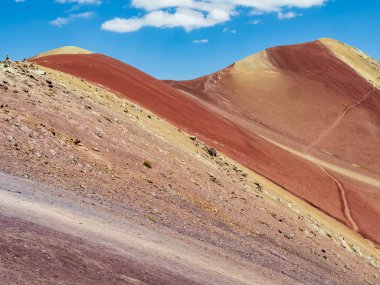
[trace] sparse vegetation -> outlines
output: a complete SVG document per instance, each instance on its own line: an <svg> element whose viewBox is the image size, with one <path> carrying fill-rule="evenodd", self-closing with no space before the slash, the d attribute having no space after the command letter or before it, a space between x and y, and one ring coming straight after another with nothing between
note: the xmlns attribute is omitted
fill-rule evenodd
<svg viewBox="0 0 380 285"><path fill-rule="evenodd" d="M157 223L157 219L152 216L148 214L147 214L144 216L152 222L155 223Z"/></svg>
<svg viewBox="0 0 380 285"><path fill-rule="evenodd" d="M73 142L75 145L80 145L81 144L81 140L77 138L75 138Z"/></svg>

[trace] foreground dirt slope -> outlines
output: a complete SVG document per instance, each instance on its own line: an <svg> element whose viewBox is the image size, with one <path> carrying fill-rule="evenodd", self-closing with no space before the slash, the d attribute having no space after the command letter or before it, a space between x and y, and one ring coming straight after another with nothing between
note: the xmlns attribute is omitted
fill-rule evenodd
<svg viewBox="0 0 380 285"><path fill-rule="evenodd" d="M105 278L112 284L205 284L199 278L206 276L211 284L377 284L379 276L379 254L373 247L358 235L279 188L269 181L220 154L215 157L206 145L140 107L105 90L69 75L41 68L29 63L2 63L0 77L0 168L8 175L0 175L1 211L0 221L5 231L1 232L0 277L10 282L44 284L72 284L75 275L85 284L101 284ZM152 242L160 252L159 258L141 242L157 234L161 236ZM134 225L139 225L144 229L136 240L126 239L133 231ZM94 226L94 214L103 219L106 230L97 233L98 226ZM189 266L189 254L197 248L204 255L196 255ZM139 262L153 264L151 269L139 266ZM129 251L133 245L140 253ZM117 227L121 236L113 234ZM25 178L19 180L11 175ZM148 257L151 263L144 262Z"/></svg>
<svg viewBox="0 0 380 285"><path fill-rule="evenodd" d="M359 127L366 113L374 118L361 139L363 148L357 148L355 143L358 135L352 136L350 131L343 128L338 132L336 127L341 121L340 117L345 107L369 96L376 98L378 91L341 61L337 59L319 42L287 48L276 48L250 57L222 71L206 77L186 82L172 83L180 92L128 65L99 54L81 55L56 55L35 59L38 64L60 70L103 86L145 107L179 127L199 137L204 141L281 186L370 239L379 243L380 229L377 218L380 214L378 205L379 197L377 189L380 182L377 176L378 150L376 125L377 113L369 107L356 116ZM328 162L331 167L322 166L314 160L314 156ZM359 181L352 181L349 171L361 174ZM359 196L358 204L366 203L367 207L361 209L354 204ZM325 140L332 132L340 134L332 139ZM338 149L338 141L344 139L346 145ZM327 145L334 145L326 150L319 147ZM314 56L312 61L307 58L310 54ZM306 155L301 156L293 149Z"/></svg>

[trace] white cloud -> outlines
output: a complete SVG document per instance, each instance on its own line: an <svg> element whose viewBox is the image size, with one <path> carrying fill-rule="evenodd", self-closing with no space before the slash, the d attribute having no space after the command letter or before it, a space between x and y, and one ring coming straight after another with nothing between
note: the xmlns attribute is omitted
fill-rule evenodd
<svg viewBox="0 0 380 285"><path fill-rule="evenodd" d="M225 7L229 6L236 7L238 6L252 8L260 11L269 12L277 11L285 7L305 8L309 8L315 6L324 4L327 0L132 0L132 6L137 8L141 8L148 11L173 7L186 7L196 9L205 10L209 10L214 7Z"/></svg>
<svg viewBox="0 0 380 285"><path fill-rule="evenodd" d="M257 25L261 23L261 20L259 19L255 19L248 22L253 25Z"/></svg>
<svg viewBox="0 0 380 285"><path fill-rule="evenodd" d="M299 16L302 14L298 14L292 11L286 12L279 11L278 13L277 11L277 15L278 19L282 20L287 19L291 19Z"/></svg>
<svg viewBox="0 0 380 285"><path fill-rule="evenodd" d="M198 44L204 44L209 42L209 40L207 39L202 39L198 40L193 40L193 43Z"/></svg>
<svg viewBox="0 0 380 285"><path fill-rule="evenodd" d="M96 14L93 12L83 12L85 13L74 14L70 15L70 17L76 19L76 18L87 19L91 18Z"/></svg>
<svg viewBox="0 0 380 285"><path fill-rule="evenodd" d="M101 4L102 1L100 0L56 0L56 2L61 4L70 3L83 4L96 5Z"/></svg>
<svg viewBox="0 0 380 285"><path fill-rule="evenodd" d="M71 14L67 17L59 17L54 20L50 22L51 25L61 27L68 24L76 19L89 19L91 18L96 14L92 12L84 12L86 13Z"/></svg>
<svg viewBox="0 0 380 285"><path fill-rule="evenodd" d="M69 18L59 17L54 20L50 21L50 23L51 25L61 27L69 23L72 20Z"/></svg>
<svg viewBox="0 0 380 285"><path fill-rule="evenodd" d="M181 27L188 31L199 28L213 26L219 23L227 21L230 19L230 15L222 10L213 10L206 14L201 11L199 11L187 8L177 8L174 13L164 10L157 10L147 13L143 18L133 18L127 19L115 18L102 24L102 29L115 32L120 32L122 33L136 31L145 26L149 26L159 28L168 28Z"/></svg>
<svg viewBox="0 0 380 285"><path fill-rule="evenodd" d="M231 29L227 27L226 27L222 29L223 33L229 32L233 34L237 34L237 30L235 29Z"/></svg>
<svg viewBox="0 0 380 285"><path fill-rule="evenodd" d="M238 15L237 8L247 8L251 10L249 15L257 15L275 12L279 19L289 19L299 15L294 12L283 12L284 9L298 8L303 9L322 5L329 0L132 0L130 5L134 8L145 10L144 16L126 19L122 18L115 18L107 21L102 24L102 29L109 31L123 33L136 31L146 26L161 28L172 28L179 27L183 28L187 31L212 26L229 21L234 16ZM71 1L69 0L58 0L61 1Z"/></svg>

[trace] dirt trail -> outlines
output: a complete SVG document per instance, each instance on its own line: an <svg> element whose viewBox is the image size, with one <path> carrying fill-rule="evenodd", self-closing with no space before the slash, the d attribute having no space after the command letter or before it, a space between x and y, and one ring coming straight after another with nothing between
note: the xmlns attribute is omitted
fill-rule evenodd
<svg viewBox="0 0 380 285"><path fill-rule="evenodd" d="M339 166L317 158L308 153L303 152L299 151L294 148L278 142L277 140L271 139L266 135L264 133L261 129L257 129L256 134L261 138L273 144L282 149L306 160L312 162L332 171L360 182L380 189L380 180L377 178L362 174ZM211 104L206 102L202 102L202 100L194 96L187 92L183 91L186 96L191 96L191 98L201 103L201 102L210 109L219 114L227 118L232 121L237 122L242 125L248 128L249 126L246 121L238 119L237 117L230 114L216 107Z"/></svg>
<svg viewBox="0 0 380 285"><path fill-rule="evenodd" d="M289 152L305 159L311 162L320 168L322 172L326 174L335 184L339 192L340 200L342 207L342 212L347 221L349 226L353 231L358 232L359 228L351 213L351 209L348 201L346 191L343 185L338 180L330 171L336 172L344 176L352 178L368 185L374 186L378 188L380 184L379 180L350 170L316 158L310 154L306 152L301 152L279 143L263 135L258 132L257 134L262 138L275 145ZM351 109L365 101L372 93L376 89L373 87L370 91L365 94L358 102L347 107L340 117L335 121L333 126L329 128L330 131L334 129L336 126ZM234 120L235 118L211 105L207 105L212 109ZM191 96L193 96L186 92L183 93ZM325 136L326 134L329 132L325 132ZM328 169L331 171L326 170Z"/></svg>
<svg viewBox="0 0 380 285"><path fill-rule="evenodd" d="M347 113L353 108L359 105L363 102L374 92L375 88L375 86L373 86L360 100L353 104L347 107L339 117L334 121L332 125L323 132L318 137L315 141L306 148L305 151L307 153L314 147L322 141L329 133L333 131L344 118Z"/></svg>
<svg viewBox="0 0 380 285"><path fill-rule="evenodd" d="M350 224L352 230L353 230L358 233L359 228L352 216L349 205L347 200L345 188L343 186L332 174L328 172L325 168L318 164L318 165L322 171L328 175L332 180L334 180L339 190L340 195L342 204L342 209L344 214L346 218Z"/></svg>
<svg viewBox="0 0 380 285"><path fill-rule="evenodd" d="M259 168L263 163L257 165L249 164L251 168L269 178L306 201L346 224L355 231L360 225L360 234L375 241L379 235L378 230L377 190L380 186L379 165L378 154L380 150L377 139L379 114L376 110L380 93L374 86L376 82L371 81L379 75L372 71L376 66L363 55L358 55L353 49L344 54L353 62L361 64L349 64L339 56L335 56L324 44L318 41L310 43L270 48L265 51L266 58L255 55L236 63L234 67L220 80L215 80L213 88L205 91L202 84L209 82L217 73L188 81L168 82L173 86L213 106L217 113L244 127L247 133L254 133L297 156L290 155L288 166L275 171L275 166L286 160L272 150L273 162L265 165L271 165L271 172L265 172ZM251 153L252 161L259 158L259 153ZM324 151L319 151L322 145L328 148ZM259 149L258 144L254 142L253 146ZM300 118L306 118L301 125ZM293 174L299 174L299 179ZM339 47L343 44L336 42ZM345 146L340 145L343 140Z"/></svg>
<svg viewBox="0 0 380 285"><path fill-rule="evenodd" d="M348 202L346 198L346 192L342 184L331 174L325 169L327 169L356 180L369 185L379 188L380 182L378 179L372 178L343 168L332 164L322 160L316 158L309 154L302 152L296 150L272 140L264 136L260 135L261 137L274 144L289 152L305 159L313 163L317 166L333 180L336 184L339 190L340 195L345 216L349 222L353 231L358 231L359 229L356 223L352 217L350 208Z"/></svg>
<svg viewBox="0 0 380 285"><path fill-rule="evenodd" d="M377 79L373 82L372 88L359 100L355 103L347 107L338 118L334 121L332 125L319 135L317 139L305 149L305 153L308 154L310 150L320 143L330 133L338 126L340 122L342 122L346 114L350 111L355 107L361 104L369 97L370 97L375 90L375 85L374 85ZM330 173L320 164L316 162L316 165L318 165L322 171L328 175L336 184L339 190L340 195L342 203L343 212L346 218L350 224L351 228L356 232L360 229L359 228L352 216L350 208L346 196L346 191L343 185Z"/></svg>

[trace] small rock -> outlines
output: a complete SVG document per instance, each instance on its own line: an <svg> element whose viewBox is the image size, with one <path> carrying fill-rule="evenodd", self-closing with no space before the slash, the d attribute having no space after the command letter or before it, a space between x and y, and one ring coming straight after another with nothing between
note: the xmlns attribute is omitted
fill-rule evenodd
<svg viewBox="0 0 380 285"><path fill-rule="evenodd" d="M146 160L145 160L143 164L144 166L150 169L154 168L153 167L151 162Z"/></svg>
<svg viewBox="0 0 380 285"><path fill-rule="evenodd" d="M42 70L37 70L34 72L38 75L46 75L46 72Z"/></svg>
<svg viewBox="0 0 380 285"><path fill-rule="evenodd" d="M73 143L76 145L80 145L81 141L81 140L77 138L75 139L74 139Z"/></svg>
<svg viewBox="0 0 380 285"><path fill-rule="evenodd" d="M258 183L254 183L257 189L261 191L263 188L263 186L262 185Z"/></svg>
<svg viewBox="0 0 380 285"><path fill-rule="evenodd" d="M217 156L217 151L213 148L208 148L207 150L210 156L215 157Z"/></svg>

